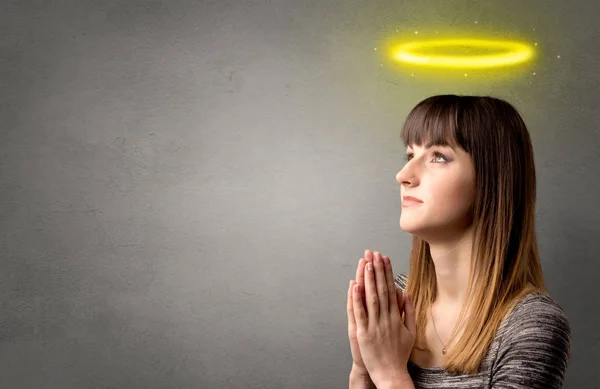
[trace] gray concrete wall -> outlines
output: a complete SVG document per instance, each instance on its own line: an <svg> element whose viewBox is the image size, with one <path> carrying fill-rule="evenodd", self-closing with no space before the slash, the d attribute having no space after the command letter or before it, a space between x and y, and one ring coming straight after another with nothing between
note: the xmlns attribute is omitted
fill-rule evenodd
<svg viewBox="0 0 600 389"><path fill-rule="evenodd" d="M598 126L600 13L594 0L571 2L549 1L229 1L115 1L4 1L0 21L0 388L345 388L351 364L345 307L347 286L366 247L390 256L396 273L407 271L410 236L399 229L400 199L395 174L404 164L399 129L408 111L420 100L435 93L489 94L506 99L518 107L531 131L538 177L537 227L543 265L550 294L567 311L574 336L565 388L599 387L598 292L600 135ZM540 54L531 67L508 78L429 80L418 73L412 77L384 61L376 48L398 28L400 32L465 31L538 41Z"/></svg>

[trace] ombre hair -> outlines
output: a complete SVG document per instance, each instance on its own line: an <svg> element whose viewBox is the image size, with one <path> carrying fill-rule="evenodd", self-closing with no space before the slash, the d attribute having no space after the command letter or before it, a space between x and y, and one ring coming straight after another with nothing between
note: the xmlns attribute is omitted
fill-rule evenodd
<svg viewBox="0 0 600 389"><path fill-rule="evenodd" d="M451 338L450 344L464 321L465 330L461 338L446 353L443 367L446 371L462 374L476 374L502 321L525 295L532 292L547 293L539 257L535 228L536 178L532 146L527 128L521 116L511 104L498 98L483 96L438 95L427 98L414 107L408 115L401 131L401 137L406 145L447 144L460 147L471 156L475 172L475 196L472 216L474 233L470 274L467 295ZM428 242L414 235L406 290L412 294L417 316L416 320L417 336L415 347L424 351L424 330L427 319L426 315L436 296L436 277ZM463 319L468 309L468 319Z"/></svg>

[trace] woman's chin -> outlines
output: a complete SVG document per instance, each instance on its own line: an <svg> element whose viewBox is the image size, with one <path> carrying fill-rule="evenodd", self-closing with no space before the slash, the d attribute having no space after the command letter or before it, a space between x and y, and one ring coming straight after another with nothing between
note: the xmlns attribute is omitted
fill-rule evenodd
<svg viewBox="0 0 600 389"><path fill-rule="evenodd" d="M399 224L401 229L405 232L418 237L424 238L429 235L434 234L435 235L437 228L434 226L420 222L412 220L405 219L405 220L401 219Z"/></svg>
<svg viewBox="0 0 600 389"><path fill-rule="evenodd" d="M408 221L404 221L400 220L400 228L404 231L411 234L416 234L420 230L419 226L420 227L418 223L416 223Z"/></svg>

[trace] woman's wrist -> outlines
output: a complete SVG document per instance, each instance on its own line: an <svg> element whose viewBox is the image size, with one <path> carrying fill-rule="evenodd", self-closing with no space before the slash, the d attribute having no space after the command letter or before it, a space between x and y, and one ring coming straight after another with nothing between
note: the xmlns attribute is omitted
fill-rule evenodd
<svg viewBox="0 0 600 389"><path fill-rule="evenodd" d="M403 373L396 375L385 382L378 384L377 389L415 389L414 383L409 373L407 371Z"/></svg>
<svg viewBox="0 0 600 389"><path fill-rule="evenodd" d="M350 373L349 380L349 387L352 389L377 389L370 377L367 371L360 369L353 365Z"/></svg>
<svg viewBox="0 0 600 389"><path fill-rule="evenodd" d="M353 362L351 370L351 374L353 374L357 376L367 376L368 378L369 374L365 367L361 368L356 365Z"/></svg>

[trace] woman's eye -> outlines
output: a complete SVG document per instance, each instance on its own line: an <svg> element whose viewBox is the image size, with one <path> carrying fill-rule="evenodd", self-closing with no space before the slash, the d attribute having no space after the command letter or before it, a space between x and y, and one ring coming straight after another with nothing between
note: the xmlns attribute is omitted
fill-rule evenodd
<svg viewBox="0 0 600 389"><path fill-rule="evenodd" d="M434 152L434 157L435 155L434 161L443 163L448 162L448 159L442 154L438 152ZM441 157L441 161L439 160Z"/></svg>
<svg viewBox="0 0 600 389"><path fill-rule="evenodd" d="M433 154L435 158L434 157L433 162L440 163L445 163L449 162L448 158L444 155L439 152L434 152ZM409 162L412 158L413 160L414 154L412 153L408 153L405 155L405 159Z"/></svg>

